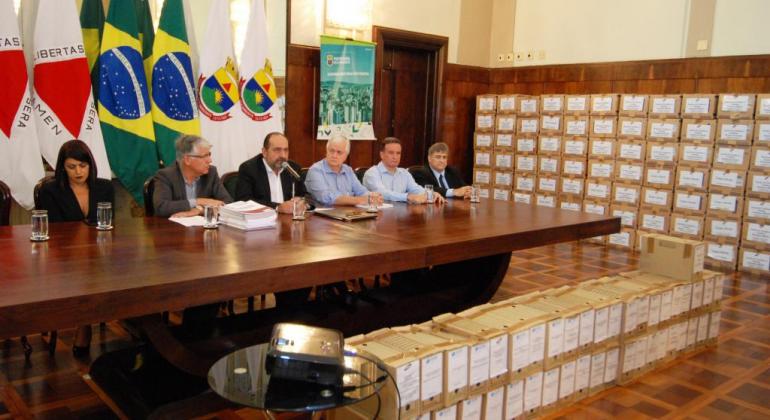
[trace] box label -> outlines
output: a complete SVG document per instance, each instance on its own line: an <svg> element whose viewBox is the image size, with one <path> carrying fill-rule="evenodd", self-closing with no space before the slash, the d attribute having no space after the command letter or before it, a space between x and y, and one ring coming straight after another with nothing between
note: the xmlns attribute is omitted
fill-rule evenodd
<svg viewBox="0 0 770 420"><path fill-rule="evenodd" d="M757 218L761 218L770 219L770 201L763 200L747 199L749 200L747 204L748 208L747 211L748 217Z"/></svg>
<svg viewBox="0 0 770 420"><path fill-rule="evenodd" d="M533 171L535 168L535 160L536 160L534 156L516 156L516 170L524 170Z"/></svg>
<svg viewBox="0 0 770 420"><path fill-rule="evenodd" d="M574 392L575 378L576 361L575 360L565 363L561 366L560 379L559 395L559 399L565 398L569 396Z"/></svg>
<svg viewBox="0 0 770 420"><path fill-rule="evenodd" d="M759 141L770 141L770 123L763 123L757 122L758 138Z"/></svg>
<svg viewBox="0 0 770 420"><path fill-rule="evenodd" d="M541 127L545 130L560 130L561 116L551 116L545 115L541 117Z"/></svg>
<svg viewBox="0 0 770 420"><path fill-rule="evenodd" d="M557 137L546 137L540 136L540 152L560 152L560 139Z"/></svg>
<svg viewBox="0 0 770 420"><path fill-rule="evenodd" d="M495 107L495 98L493 97L480 97L479 100L479 110L482 111L494 111Z"/></svg>
<svg viewBox="0 0 770 420"><path fill-rule="evenodd" d="M672 123L666 122L651 122L650 125L650 137L659 138L671 138L675 137L675 131L676 125Z"/></svg>
<svg viewBox="0 0 770 420"><path fill-rule="evenodd" d="M596 140L592 142L592 147L591 154L601 156L613 156L613 149L614 141L606 141Z"/></svg>
<svg viewBox="0 0 770 420"><path fill-rule="evenodd" d="M618 202L623 202L632 204L636 204L638 200L638 190L634 188L631 188L616 186L614 200Z"/></svg>
<svg viewBox="0 0 770 420"><path fill-rule="evenodd" d="M770 114L770 98L763 98L759 100L758 113L758 115L766 115Z"/></svg>
<svg viewBox="0 0 770 420"><path fill-rule="evenodd" d="M659 114L668 114L675 113L675 103L676 103L674 98L652 98L652 113Z"/></svg>
<svg viewBox="0 0 770 420"><path fill-rule="evenodd" d="M542 190L550 192L555 192L557 183L556 179L550 178L539 178L539 189Z"/></svg>
<svg viewBox="0 0 770 420"><path fill-rule="evenodd" d="M470 362L470 385L481 383L489 379L490 367L490 348L489 341L485 341L485 342L477 344L471 347Z"/></svg>
<svg viewBox="0 0 770 420"><path fill-rule="evenodd" d="M673 162L675 158L676 154L676 148L672 146L652 145L651 147L650 160L658 161Z"/></svg>
<svg viewBox="0 0 770 420"><path fill-rule="evenodd" d="M670 182L671 171L667 169L649 169L647 173L647 182L654 184L659 184L668 185Z"/></svg>
<svg viewBox="0 0 770 420"><path fill-rule="evenodd" d="M510 191L506 189L500 189L496 188L494 189L493 190L493 197L495 200L508 201L509 199Z"/></svg>
<svg viewBox="0 0 770 420"><path fill-rule="evenodd" d="M704 188L704 172L684 171L684 170L680 172L679 183L679 187L686 187L686 186L698 188Z"/></svg>
<svg viewBox="0 0 770 420"><path fill-rule="evenodd" d="M766 271L770 270L770 253L762 253L745 250L743 253L743 261L742 266L745 268L756 269Z"/></svg>
<svg viewBox="0 0 770 420"><path fill-rule="evenodd" d="M500 96L499 99L499 108L500 110L509 111L513 111L515 110L516 98L515 96Z"/></svg>
<svg viewBox="0 0 770 420"><path fill-rule="evenodd" d="M423 358L421 361L421 372L422 376L421 391L421 400L428 400L442 392L443 388L443 357L442 353L437 353L437 354Z"/></svg>
<svg viewBox="0 0 770 420"><path fill-rule="evenodd" d="M527 411L533 410L541 406L543 372L538 372L527 377L525 381L525 385L524 410Z"/></svg>
<svg viewBox="0 0 770 420"><path fill-rule="evenodd" d="M700 222L695 219L689 219L680 217L675 219L674 224L674 232L684 234L695 236L699 236L700 232Z"/></svg>
<svg viewBox="0 0 770 420"><path fill-rule="evenodd" d="M523 133L536 133L538 129L538 120L536 119L521 119L521 128L520 132Z"/></svg>
<svg viewBox="0 0 770 420"><path fill-rule="evenodd" d="M692 195L685 193L677 193L676 196L675 207L683 209L698 211L701 209L701 196L697 195Z"/></svg>
<svg viewBox="0 0 770 420"><path fill-rule="evenodd" d="M585 203L584 211L587 213L595 214L600 215L604 215L605 213L605 208L603 205L590 203Z"/></svg>
<svg viewBox="0 0 770 420"><path fill-rule="evenodd" d="M650 297L648 324L649 326L653 326L658 324L660 320L660 311L662 294L655 294Z"/></svg>
<svg viewBox="0 0 770 420"><path fill-rule="evenodd" d="M511 334L512 338L511 363L511 370L515 372L522 369L530 364L530 332L528 328L527 330L516 332Z"/></svg>
<svg viewBox="0 0 770 420"><path fill-rule="evenodd" d="M462 406L462 419L480 419L482 415L482 395L478 395L478 396L467 399L460 403Z"/></svg>
<svg viewBox="0 0 770 420"><path fill-rule="evenodd" d="M581 194L583 190L583 179L575 179L563 178L562 185L562 192L576 194Z"/></svg>
<svg viewBox="0 0 770 420"><path fill-rule="evenodd" d="M591 360L591 367L589 387L592 388L599 386L603 383L604 377L604 373L606 358L606 352L602 352L597 354L592 355Z"/></svg>
<svg viewBox="0 0 770 420"><path fill-rule="evenodd" d="M479 147L491 147L492 145L492 135L488 134L477 134L476 137L476 145Z"/></svg>
<svg viewBox="0 0 770 420"><path fill-rule="evenodd" d="M477 127L480 128L492 128L494 124L494 115L482 114L484 115L477 115Z"/></svg>
<svg viewBox="0 0 770 420"><path fill-rule="evenodd" d="M737 238L739 235L739 229L738 222L734 221L711 220L711 226L710 233L715 236L719 236L733 238Z"/></svg>
<svg viewBox="0 0 770 420"><path fill-rule="evenodd" d="M420 371L418 362L414 361L398 367L396 370L396 382L398 383L398 387L401 403L401 408L419 399L420 395Z"/></svg>
<svg viewBox="0 0 770 420"><path fill-rule="evenodd" d="M738 197L725 195L716 193L711 193L710 196L709 206L709 210L714 210L730 212L735 212L737 209Z"/></svg>
<svg viewBox="0 0 770 420"><path fill-rule="evenodd" d="M635 136L642 136L642 122L640 121L623 120L620 125L621 133L622 135Z"/></svg>
<svg viewBox="0 0 770 420"><path fill-rule="evenodd" d="M581 141L567 140L564 146L564 153L574 155L585 155L585 142Z"/></svg>
<svg viewBox="0 0 770 420"><path fill-rule="evenodd" d="M491 153L487 152L476 152L475 159L475 164L478 165L485 166L489 166L491 161Z"/></svg>
<svg viewBox="0 0 770 420"><path fill-rule="evenodd" d="M599 178L610 178L612 175L612 164L608 163L595 163L591 165L591 176Z"/></svg>
<svg viewBox="0 0 770 420"><path fill-rule="evenodd" d="M623 103L623 111L636 111L640 112L643 111L646 97L642 96L638 96L624 95L622 103Z"/></svg>
<svg viewBox="0 0 770 420"><path fill-rule="evenodd" d="M668 203L668 198L669 192L667 191L656 190L650 189L645 189L644 203L651 204L661 206L666 206Z"/></svg>
<svg viewBox="0 0 770 420"><path fill-rule="evenodd" d="M566 174L579 175L583 175L585 170L584 164L585 165L584 161L568 160L564 160L564 173Z"/></svg>
<svg viewBox="0 0 770 420"><path fill-rule="evenodd" d="M688 123L685 130L686 133L685 138L689 139L698 140L711 140L711 124Z"/></svg>
<svg viewBox="0 0 770 420"><path fill-rule="evenodd" d="M564 210L574 211L578 212L581 211L581 203L579 202L573 202L561 201L560 204L560 208Z"/></svg>
<svg viewBox="0 0 770 420"><path fill-rule="evenodd" d="M559 318L548 322L548 345L547 356L550 358L555 357L562 353L563 349L563 344L564 324L563 319Z"/></svg>
<svg viewBox="0 0 770 420"><path fill-rule="evenodd" d="M612 106L614 97L610 96L592 96L592 111L597 112L608 112L612 111Z"/></svg>
<svg viewBox="0 0 770 420"><path fill-rule="evenodd" d="M586 133L586 120L570 120L566 122L566 134L571 135L580 136L584 136Z"/></svg>
<svg viewBox="0 0 770 420"><path fill-rule="evenodd" d="M608 198L610 193L610 186L608 185L589 182L587 189L587 196L593 197L604 198Z"/></svg>
<svg viewBox="0 0 770 420"><path fill-rule="evenodd" d="M720 134L720 139L722 140L745 141L749 140L748 137L749 126L745 124L726 124L728 123L722 125L722 128Z"/></svg>
<svg viewBox="0 0 770 420"><path fill-rule="evenodd" d="M489 171L485 171L477 170L474 175L474 181L475 183L488 184L490 183L490 173Z"/></svg>
<svg viewBox="0 0 770 420"><path fill-rule="evenodd" d="M731 262L735 261L735 245L724 244L708 243L707 246L707 257L716 260L726 262Z"/></svg>
<svg viewBox="0 0 770 420"><path fill-rule="evenodd" d="M502 172L496 172L495 177L495 184L500 185L507 186L511 186L513 177L512 173Z"/></svg>
<svg viewBox="0 0 770 420"><path fill-rule="evenodd" d="M488 188L481 188L480 191L480 198L489 198L489 192L490 192Z"/></svg>
<svg viewBox="0 0 770 420"><path fill-rule="evenodd" d="M579 345L584 346L592 343L593 341L594 331L595 309L591 309L580 314L580 324Z"/></svg>
<svg viewBox="0 0 770 420"><path fill-rule="evenodd" d="M709 154L711 147L706 146L688 145L683 146L682 160L691 162L706 163L708 162Z"/></svg>
<svg viewBox="0 0 770 420"><path fill-rule="evenodd" d="M531 204L531 195L529 194L518 193L514 192L513 197L513 201L519 203Z"/></svg>
<svg viewBox="0 0 770 420"><path fill-rule="evenodd" d="M554 159L541 157L540 160L540 172L558 172L558 160Z"/></svg>
<svg viewBox="0 0 770 420"><path fill-rule="evenodd" d="M716 312L712 312L710 318L708 338L711 339L717 338L719 332L719 328L721 320L721 310Z"/></svg>
<svg viewBox="0 0 770 420"><path fill-rule="evenodd" d="M575 383L574 390L578 391L586 389L589 385L590 374L591 360L591 356L592 355L588 354L577 359L576 364Z"/></svg>
<svg viewBox="0 0 770 420"><path fill-rule="evenodd" d="M558 97L542 97L542 107L544 111L557 112L562 110L562 98Z"/></svg>
<svg viewBox="0 0 770 420"><path fill-rule="evenodd" d="M613 131L614 119L608 119L594 119L593 122L594 122L593 127L593 132L597 134L612 134Z"/></svg>
<svg viewBox="0 0 770 420"><path fill-rule="evenodd" d="M636 212L621 210L613 210L613 217L621 217L621 226L628 226L633 227L635 223Z"/></svg>
<svg viewBox="0 0 770 420"><path fill-rule="evenodd" d="M599 343L603 341L607 338L607 328L609 317L609 308L607 307L596 310L595 315L596 313L594 324L594 342Z"/></svg>
<svg viewBox="0 0 770 420"><path fill-rule="evenodd" d="M516 147L518 152L534 152L535 148L535 140L530 138L519 138L521 139L517 139L517 147Z"/></svg>
<svg viewBox="0 0 770 420"><path fill-rule="evenodd" d="M770 244L770 224L766 225L755 223L748 223L746 239L750 241L756 242L760 242L766 244Z"/></svg>
<svg viewBox="0 0 770 420"><path fill-rule="evenodd" d="M752 185L752 192L766 193L770 193L770 176L754 175Z"/></svg>
<svg viewBox="0 0 770 420"><path fill-rule="evenodd" d="M506 391L505 414L505 418L514 418L523 413L524 380L519 380L507 385Z"/></svg>
<svg viewBox="0 0 770 420"><path fill-rule="evenodd" d="M500 375L508 373L508 337L505 335L501 335L490 340L490 377L496 377Z"/></svg>
<svg viewBox="0 0 770 420"><path fill-rule="evenodd" d="M516 120L515 117L504 117L498 116L497 126L498 130L500 130L511 131L515 129L515 124Z"/></svg>
<svg viewBox="0 0 770 420"><path fill-rule="evenodd" d="M502 418L503 414L503 396L504 392L502 386L500 388L490 391L486 395L486 405L483 419L484 418L487 419L498 418Z"/></svg>
<svg viewBox="0 0 770 420"><path fill-rule="evenodd" d="M631 238L629 232L621 232L609 235L608 242L611 244L625 247L629 247L633 244L630 243Z"/></svg>
<svg viewBox="0 0 770 420"><path fill-rule="evenodd" d="M606 364L604 376L604 383L608 383L617 380L617 374L619 358L619 353L620 353L618 348L614 348L607 351L606 356Z"/></svg>
<svg viewBox="0 0 770 420"><path fill-rule="evenodd" d="M536 363L543 361L545 353L545 346L546 328L545 324L540 324L529 328L529 348L530 352L529 357L529 364Z"/></svg>
<svg viewBox="0 0 770 420"><path fill-rule="evenodd" d="M567 111L575 112L579 112L586 111L586 97L580 96L582 97L571 97L567 98Z"/></svg>
<svg viewBox="0 0 770 420"><path fill-rule="evenodd" d="M730 188L735 188L740 187L743 183L742 177L741 179L738 173L734 172L729 172L715 169L712 173L711 185L718 186Z"/></svg>
<svg viewBox="0 0 770 420"><path fill-rule="evenodd" d="M529 177L524 177L518 176L514 179L516 179L516 189L526 191L533 191L534 189L534 179Z"/></svg>
<svg viewBox="0 0 770 420"><path fill-rule="evenodd" d="M642 179L643 168L641 165L637 165L621 164L619 171L619 179L638 181Z"/></svg>
<svg viewBox="0 0 770 420"><path fill-rule="evenodd" d="M537 106L538 104L538 100L536 99L522 99L520 103L520 112L527 113L534 113L538 112Z"/></svg>
<svg viewBox="0 0 770 420"><path fill-rule="evenodd" d="M641 160L642 154L642 145L638 144L633 144L621 143L619 150L619 157L624 159Z"/></svg>
<svg viewBox="0 0 770 420"><path fill-rule="evenodd" d="M717 151L716 162L719 163L729 165L743 165L744 157L746 150L744 149L729 148L723 147L718 147Z"/></svg>
<svg viewBox="0 0 770 420"><path fill-rule="evenodd" d="M757 150L755 154L755 158L754 165L755 167L770 168L770 150Z"/></svg>
<svg viewBox="0 0 770 420"><path fill-rule="evenodd" d="M749 112L749 97L746 95L721 95L721 110L725 112Z"/></svg>
<svg viewBox="0 0 770 420"><path fill-rule="evenodd" d="M642 214L642 225L644 228L659 231L665 231L665 217L657 215L651 214Z"/></svg>
<svg viewBox="0 0 770 420"><path fill-rule="evenodd" d="M710 98L684 98L685 103L684 106L684 114L709 114Z"/></svg>
<svg viewBox="0 0 770 420"><path fill-rule="evenodd" d="M509 154L496 154L496 166L502 168L512 168L513 166L513 156Z"/></svg>
<svg viewBox="0 0 770 420"><path fill-rule="evenodd" d="M435 416L436 420L456 420L457 416L457 406L458 405L454 404L449 407L436 411Z"/></svg>
<svg viewBox="0 0 770 420"><path fill-rule="evenodd" d="M513 135L511 134L497 134L496 139L496 145L500 147L512 147L513 145Z"/></svg>

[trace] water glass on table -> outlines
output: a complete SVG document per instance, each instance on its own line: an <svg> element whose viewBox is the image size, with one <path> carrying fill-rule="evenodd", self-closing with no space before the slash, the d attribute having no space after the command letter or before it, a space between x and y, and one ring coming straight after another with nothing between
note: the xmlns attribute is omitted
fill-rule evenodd
<svg viewBox="0 0 770 420"><path fill-rule="evenodd" d="M49 239L48 232L48 215L47 210L32 210L31 221L31 233L30 240L37 242L42 241L46 241Z"/></svg>
<svg viewBox="0 0 770 420"><path fill-rule="evenodd" d="M97 230L110 230L113 228L112 219L113 215L111 202L97 202Z"/></svg>
<svg viewBox="0 0 770 420"><path fill-rule="evenodd" d="M424 186L424 189L426 193L426 200L429 204L430 203L434 201L434 190L433 185L429 184Z"/></svg>
<svg viewBox="0 0 770 420"><path fill-rule="evenodd" d="M368 195L368 206L366 211L370 213L377 213L378 211L378 206L377 199L375 194L370 192Z"/></svg>
<svg viewBox="0 0 770 420"><path fill-rule="evenodd" d="M473 203L479 203L480 201L480 186L477 184L473 184L471 187L471 192L470 201Z"/></svg>
<svg viewBox="0 0 770 420"><path fill-rule="evenodd" d="M207 229L218 229L218 206L205 205L204 208L204 223L203 227Z"/></svg>
<svg viewBox="0 0 770 420"><path fill-rule="evenodd" d="M293 214L292 220L305 220L305 215L307 207L306 202L303 198L297 198L293 200L292 207L292 216Z"/></svg>

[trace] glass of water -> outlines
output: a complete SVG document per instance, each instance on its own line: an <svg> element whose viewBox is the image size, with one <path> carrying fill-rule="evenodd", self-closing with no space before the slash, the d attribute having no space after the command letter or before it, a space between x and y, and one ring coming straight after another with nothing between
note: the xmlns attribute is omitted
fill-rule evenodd
<svg viewBox="0 0 770 420"><path fill-rule="evenodd" d="M30 240L35 241L46 241L49 239L48 230L48 217L47 210L33 210L31 217L31 233Z"/></svg>
<svg viewBox="0 0 770 420"><path fill-rule="evenodd" d="M473 203L479 203L480 201L480 186L477 184L473 184L471 187L471 194L470 201Z"/></svg>
<svg viewBox="0 0 770 420"><path fill-rule="evenodd" d="M204 208L204 228L209 229L218 229L218 207L209 205L205 205Z"/></svg>
<svg viewBox="0 0 770 420"><path fill-rule="evenodd" d="M305 220L305 213L307 208L305 200L302 198L298 198L293 201L292 205L293 215L292 220Z"/></svg>
<svg viewBox="0 0 770 420"><path fill-rule="evenodd" d="M112 209L112 202L97 202L97 230L110 230L113 228L112 221L113 214Z"/></svg>
<svg viewBox="0 0 770 420"><path fill-rule="evenodd" d="M426 201L429 203L433 202L434 196L434 190L433 185L429 184L424 186L424 187L426 194Z"/></svg>
<svg viewBox="0 0 770 420"><path fill-rule="evenodd" d="M378 207L377 200L375 194L370 192L368 195L368 203L367 212L373 213L377 213L378 211Z"/></svg>

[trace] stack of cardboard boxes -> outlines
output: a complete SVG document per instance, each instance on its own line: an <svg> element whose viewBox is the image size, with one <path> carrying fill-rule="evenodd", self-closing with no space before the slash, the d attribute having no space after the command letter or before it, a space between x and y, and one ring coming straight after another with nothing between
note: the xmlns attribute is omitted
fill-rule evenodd
<svg viewBox="0 0 770 420"><path fill-rule="evenodd" d="M660 233L707 242L706 262L712 267L770 274L770 95L738 94L707 95L699 94L673 95L600 94L596 95L484 95L478 97L474 157L474 182L482 186L482 197L622 217L621 233L590 240L639 251L639 233Z"/></svg>
<svg viewBox="0 0 770 420"><path fill-rule="evenodd" d="M642 238L641 271L518 296L498 303L482 305L457 314L445 314L423 324L385 329L347 339L346 344L380 359L398 387L398 392L389 380L380 393L380 416L385 419L403 418L436 419L501 419L544 415L617 384L626 383L684 353L716 344L720 325L723 274L703 270L705 243L652 234ZM338 418L370 418L376 409L377 401L372 399L338 412ZM371 371L362 372L367 378L377 377L372 365Z"/></svg>

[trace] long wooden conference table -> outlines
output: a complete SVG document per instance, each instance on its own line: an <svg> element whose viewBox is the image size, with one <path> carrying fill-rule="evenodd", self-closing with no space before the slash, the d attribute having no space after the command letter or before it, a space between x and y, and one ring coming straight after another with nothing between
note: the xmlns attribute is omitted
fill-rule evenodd
<svg viewBox="0 0 770 420"><path fill-rule="evenodd" d="M444 205L397 205L383 211L373 220L345 223L314 215L303 221L292 221L289 215L280 215L275 229L245 232L223 226L216 230L187 228L162 218L118 220L113 231L101 232L82 223L59 223L50 225L50 240L42 243L29 242L30 225L0 227L0 338L181 309L185 307L381 274L437 266L452 267L442 275L479 286L457 305L465 307L484 302L494 294L506 271L512 251L618 232L621 224L617 218L490 200L475 204L459 200L450 200Z"/></svg>

